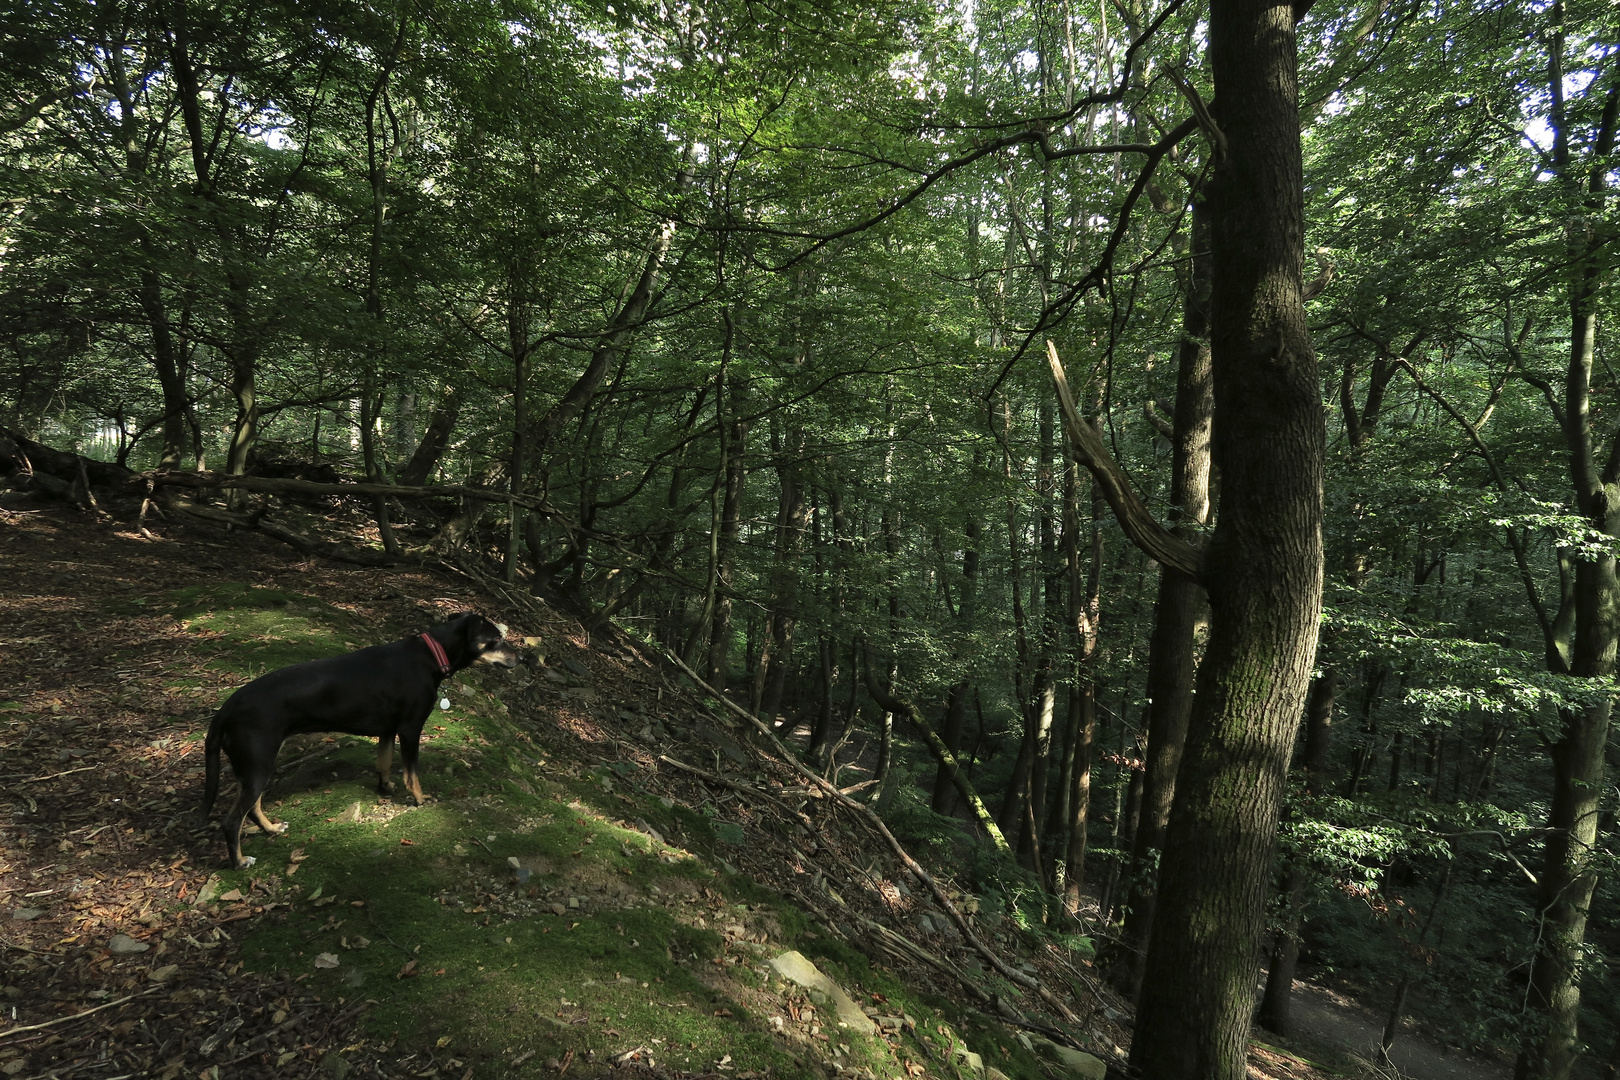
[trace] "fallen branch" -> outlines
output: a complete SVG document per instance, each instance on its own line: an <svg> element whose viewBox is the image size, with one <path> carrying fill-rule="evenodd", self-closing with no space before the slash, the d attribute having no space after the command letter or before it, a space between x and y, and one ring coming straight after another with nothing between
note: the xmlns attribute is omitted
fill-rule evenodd
<svg viewBox="0 0 1620 1080"><path fill-rule="evenodd" d="M510 503L550 515L556 512L544 499L500 490L459 485L404 486L382 483L359 482L334 484L290 478L278 478L191 471L160 470L135 476L143 483L150 482L158 486L174 486L200 489L233 488L269 494L286 494L415 498L465 498L477 501Z"/></svg>
<svg viewBox="0 0 1620 1080"><path fill-rule="evenodd" d="M215 525L248 530L257 530L288 544L303 553L369 567L391 567L399 564L399 560L339 543L315 539L286 526L267 520L264 510L245 515L189 502L179 498L169 498L162 503L165 509Z"/></svg>
<svg viewBox="0 0 1620 1080"><path fill-rule="evenodd" d="M960 965L953 965L892 929L865 917L857 915L859 922L890 948L935 968L953 978L978 1000L988 1004L994 1000L994 995L971 981Z"/></svg>
<svg viewBox="0 0 1620 1080"><path fill-rule="evenodd" d="M863 818L885 841L893 852L914 875L928 887L941 907L952 917L968 942L998 973L1016 985L1032 990L1049 1006L1070 1022L1078 1023L1078 1018L1066 1005L1031 976L1008 965L980 939L942 885L907 852L873 809L842 794L838 788L801 763L766 724L708 684L677 656L667 652L668 657L701 689L712 696L730 711L757 729L775 747L782 760L797 770L831 798Z"/></svg>
<svg viewBox="0 0 1620 1080"><path fill-rule="evenodd" d="M999 850L1010 854L1010 848L998 825L966 777L954 755L913 704L884 691L877 683L868 664L865 673L866 686L873 699L886 711L908 717L914 726L922 735L940 766L945 769L955 788L966 804L972 808L979 822Z"/></svg>
<svg viewBox="0 0 1620 1080"><path fill-rule="evenodd" d="M108 1003L67 1016L36 1024L16 1027L0 1032L0 1039L26 1032L44 1029L55 1025L84 1017L125 1003L137 997L145 996L157 992L159 988L152 988L140 994L132 994Z"/></svg>

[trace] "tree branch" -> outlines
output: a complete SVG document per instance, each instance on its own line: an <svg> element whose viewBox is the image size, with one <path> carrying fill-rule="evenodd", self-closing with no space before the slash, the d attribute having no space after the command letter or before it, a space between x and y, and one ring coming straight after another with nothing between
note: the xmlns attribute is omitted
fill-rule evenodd
<svg viewBox="0 0 1620 1080"><path fill-rule="evenodd" d="M1062 413L1071 455L1093 475L1126 535L1143 551L1166 568L1195 583L1202 583L1204 571L1204 552L1171 533L1155 520L1109 452L1097 430L1079 414L1054 345L1049 339L1046 344L1049 362Z"/></svg>

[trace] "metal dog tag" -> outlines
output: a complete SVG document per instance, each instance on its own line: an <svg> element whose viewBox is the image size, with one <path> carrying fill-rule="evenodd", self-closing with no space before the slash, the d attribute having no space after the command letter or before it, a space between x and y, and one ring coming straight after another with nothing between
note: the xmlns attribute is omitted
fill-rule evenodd
<svg viewBox="0 0 1620 1080"><path fill-rule="evenodd" d="M439 701L439 708L442 710L449 710L451 703L448 697L442 697Z"/></svg>

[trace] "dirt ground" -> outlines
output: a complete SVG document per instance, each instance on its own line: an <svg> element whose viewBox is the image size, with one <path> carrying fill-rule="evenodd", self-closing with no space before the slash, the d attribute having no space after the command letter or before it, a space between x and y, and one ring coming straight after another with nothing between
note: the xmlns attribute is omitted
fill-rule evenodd
<svg viewBox="0 0 1620 1080"><path fill-rule="evenodd" d="M1335 1046L1370 1063L1380 1062L1379 1050L1385 1018L1342 994L1310 983L1298 981L1294 983L1293 1019L1300 1039ZM1496 1060L1462 1054L1410 1028L1400 1035L1390 1049L1390 1061L1402 1076L1415 1080L1508 1080L1512 1073L1511 1066Z"/></svg>

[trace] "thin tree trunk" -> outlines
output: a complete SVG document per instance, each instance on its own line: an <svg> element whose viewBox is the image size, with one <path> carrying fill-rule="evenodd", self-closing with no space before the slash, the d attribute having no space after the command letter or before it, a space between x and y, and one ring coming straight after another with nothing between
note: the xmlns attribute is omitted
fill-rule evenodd
<svg viewBox="0 0 1620 1080"><path fill-rule="evenodd" d="M459 418L462 397L460 387L448 382L430 417L421 439L406 465L397 474L397 481L403 486L422 486L435 473Z"/></svg>
<svg viewBox="0 0 1620 1080"><path fill-rule="evenodd" d="M734 584L736 555L740 537L740 517L745 478L745 455L748 424L742 412L747 383L730 376L728 394L730 414L724 448L725 481L721 513L719 542L716 549L718 588L709 640L707 674L710 685L723 692L728 682L732 644L732 592Z"/></svg>
<svg viewBox="0 0 1620 1080"><path fill-rule="evenodd" d="M1536 951L1526 1003L1539 1015L1529 1026L1515 1069L1516 1080L1567 1080L1579 1053L1579 1019L1584 938L1596 885L1595 852L1612 699L1604 699L1586 706L1561 710L1561 735L1552 749L1553 793L1537 906ZM1562 417L1576 508L1590 527L1612 537L1620 535L1620 433L1614 434L1601 469L1591 427L1591 377L1596 356L1597 322L1607 237L1594 226L1602 218L1620 108L1620 71L1612 56L1604 108L1583 168L1573 162L1564 103L1564 7L1559 1L1551 9L1548 82L1554 140L1553 156L1558 187L1569 197L1566 220L1571 347ZM1568 672L1579 679L1607 680L1615 675L1620 589L1614 557L1605 555L1575 564L1575 627ZM1595 79L1584 92L1598 93Z"/></svg>
<svg viewBox="0 0 1620 1080"><path fill-rule="evenodd" d="M1204 588L1183 576L1161 569L1147 671L1148 720L1140 822L1133 838L1127 908L1121 932L1123 956L1111 973L1127 994L1134 996L1139 987L1155 908L1157 867L1173 800L1193 702L1195 635L1207 616ZM1171 516L1176 534L1189 541L1210 516L1211 437L1214 408L1209 337L1211 274L1209 213L1201 192L1193 202L1190 242L1192 261L1185 285L1172 444Z"/></svg>
<svg viewBox="0 0 1620 1080"><path fill-rule="evenodd" d="M1284 1038L1291 1036L1291 992L1297 969L1302 917L1301 909L1306 881L1303 868L1290 862L1283 887L1285 899L1284 925L1275 936L1267 972L1267 980L1256 1022ZM1337 681L1335 672L1330 668L1313 680L1307 700L1305 719L1306 735L1302 761L1309 795L1320 795L1324 790Z"/></svg>

